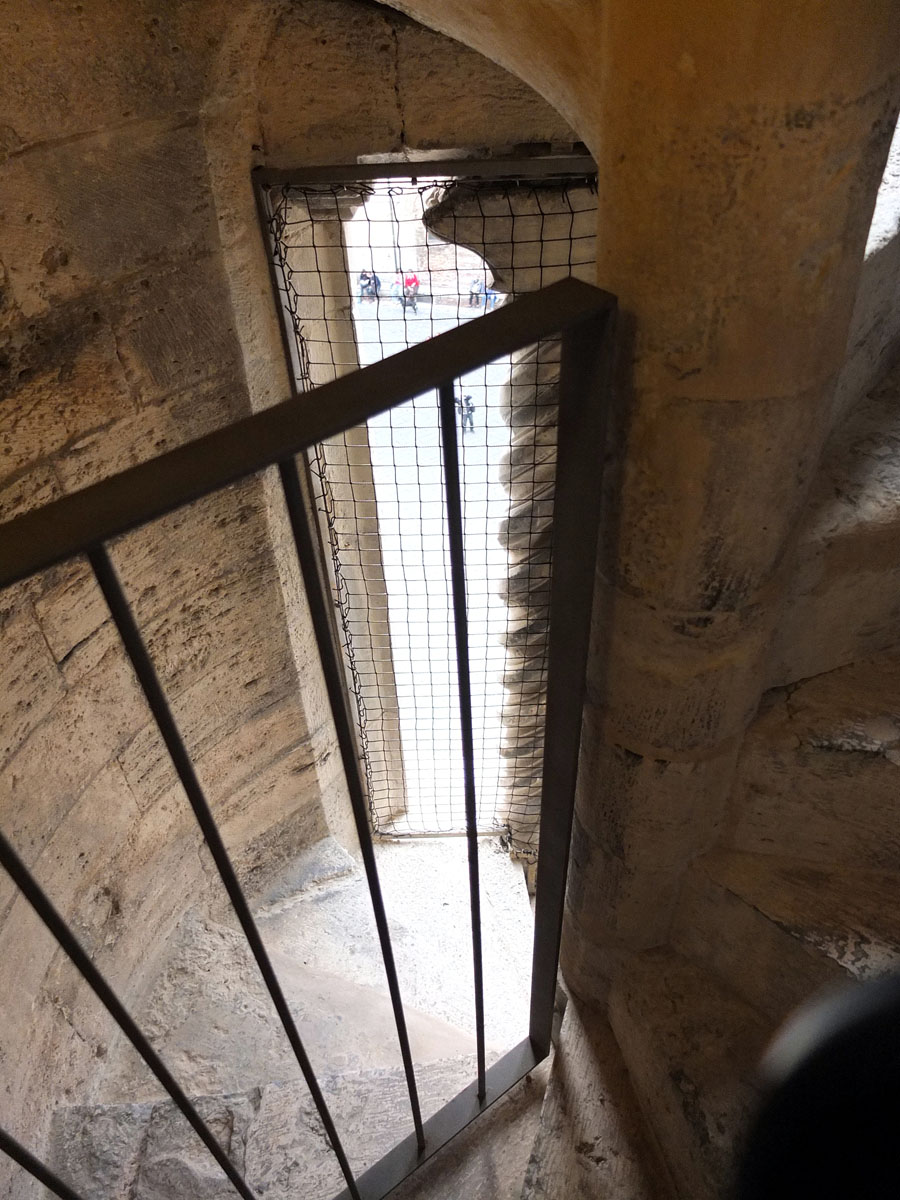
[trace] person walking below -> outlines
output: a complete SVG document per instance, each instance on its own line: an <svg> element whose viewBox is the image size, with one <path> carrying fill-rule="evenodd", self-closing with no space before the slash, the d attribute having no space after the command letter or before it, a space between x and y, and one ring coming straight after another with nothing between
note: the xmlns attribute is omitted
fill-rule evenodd
<svg viewBox="0 0 900 1200"><path fill-rule="evenodd" d="M461 430L464 437L467 429L474 434L474 413L475 407L471 395L466 395L461 397L457 395L456 402L456 406L459 412L461 421Z"/></svg>
<svg viewBox="0 0 900 1200"><path fill-rule="evenodd" d="M411 305L413 313L417 312L417 299L420 283L419 278L413 270L405 274L403 282L403 294L405 302L404 307L408 304Z"/></svg>

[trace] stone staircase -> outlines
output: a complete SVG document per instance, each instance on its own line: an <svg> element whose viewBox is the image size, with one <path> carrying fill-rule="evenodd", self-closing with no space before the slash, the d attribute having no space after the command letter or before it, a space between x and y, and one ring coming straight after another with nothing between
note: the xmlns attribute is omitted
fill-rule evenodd
<svg viewBox="0 0 900 1200"><path fill-rule="evenodd" d="M311 1099L239 930L225 909L215 912L188 909L135 1016L260 1200L294 1197L327 1200L345 1186ZM361 1173L412 1131L412 1118L365 880L357 861L331 839L324 839L296 860L254 900L255 915L353 1169ZM464 839L379 845L380 874L392 931L423 1117L428 1118L474 1079L475 1072L466 847ZM189 1126L128 1045L111 1043L103 1074L84 1102L59 1108L53 1118L48 1159L61 1176L92 1200L226 1200L234 1189ZM486 963L488 1063L523 1036L526 1027L532 915L524 874L495 843L481 842L485 943L493 948ZM495 1130L511 1122L520 1134L512 1151L500 1155L485 1129L467 1143L503 1182L509 1200L517 1200L534 1136L547 1072L535 1073L491 1118Z"/></svg>
<svg viewBox="0 0 900 1200"><path fill-rule="evenodd" d="M900 454L900 368L898 364L854 408L833 433L813 485L794 549L786 604L773 647L769 678L772 685L793 683L872 656L897 645L900 640L900 472L897 468Z"/></svg>
<svg viewBox="0 0 900 1200"><path fill-rule="evenodd" d="M712 1200L725 1194L756 1094L758 1056L783 1018L817 991L900 968L900 601L900 474L893 465L900 442L899 372L858 410L823 466L796 552L796 585L773 651L771 683L742 745L732 794L714 850L694 860L685 877L667 944L632 956L614 982L606 1014L570 1002L548 1085L546 1068L534 1074L395 1193L399 1200L560 1200L608 1197L618 1200ZM262 1197L333 1195L342 1188L332 1160L236 933L220 915L189 914L142 1014L157 1043ZM362 1169L407 1131L405 1098L363 881L354 860L332 843L295 865L258 900L257 914L301 1026L315 1030L311 1050L355 1167ZM53 1130L55 1162L77 1184L87 1170L96 1200L146 1200L183 1195L217 1199L232 1193L193 1135L126 1053L110 1054L110 1066L91 1102L60 1110ZM415 911L426 929L436 928L448 894L423 857L394 901L395 941L425 1105L437 1107L471 1078L472 1041L464 994L438 982L466 974L462 943L423 944L401 914ZM504 1011L528 992L525 973L497 983L490 1011ZM501 928L496 935L510 960L518 953ZM526 921L524 884L513 924Z"/></svg>
<svg viewBox="0 0 900 1200"><path fill-rule="evenodd" d="M234 1188L170 1100L141 1103L71 1106L58 1112L51 1135L51 1154L59 1172L85 1195L97 1200L166 1200L177 1196L199 1200L234 1200ZM345 1186L304 1081L291 1079L228 1095L194 1097L196 1107L260 1200L292 1200L301 1195L312 1200L329 1200ZM413 1128L403 1070L396 1068L370 1068L320 1076L320 1083L354 1172L363 1172ZM456 1059L427 1063L416 1072L423 1110L434 1112L471 1080L475 1060Z"/></svg>
<svg viewBox="0 0 900 1200"><path fill-rule="evenodd" d="M740 1138L756 1096L750 1082L769 1029L765 1019L708 971L666 947L635 956L616 981L610 999L610 1020L652 1137L671 1176L677 1197L721 1197L732 1170Z"/></svg>
<svg viewBox="0 0 900 1200"><path fill-rule="evenodd" d="M677 950L728 983L749 1004L775 1022L781 1022L798 1003L822 988L839 986L848 979L866 979L900 968L900 892L896 873L827 866L801 860L725 852L704 857L694 865L683 892L673 939Z"/></svg>
<svg viewBox="0 0 900 1200"><path fill-rule="evenodd" d="M624 1200L669 1200L671 1186L638 1105L635 1092L615 1036L605 1014L582 1007L572 1000L567 1006L541 1115L540 1127L530 1158L520 1200L595 1200L599 1197L615 1197Z"/></svg>

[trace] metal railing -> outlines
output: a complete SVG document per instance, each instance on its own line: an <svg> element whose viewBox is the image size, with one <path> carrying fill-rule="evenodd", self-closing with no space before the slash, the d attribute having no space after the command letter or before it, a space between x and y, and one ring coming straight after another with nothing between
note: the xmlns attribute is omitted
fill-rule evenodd
<svg viewBox="0 0 900 1200"><path fill-rule="evenodd" d="M587 284L565 280L380 362L213 433L0 526L0 589L79 554L87 558L288 1038L347 1184L340 1199L378 1200L437 1151L549 1054L579 745L600 502L600 463L611 376L615 299ZM313 623L376 922L408 1088L413 1132L375 1165L355 1177L222 837L107 549L108 540L272 465L278 469ZM439 393L464 756L476 1020L477 1078L427 1122L422 1120L403 1007L380 886L360 764L339 647L335 641L328 596L295 457L322 440L432 389ZM461 374L559 332L562 336L549 662L539 866L536 897L529 1036L486 1069L481 965L478 858L466 650L466 608L453 383ZM244 1199L255 1195L143 1033L7 839L0 832L0 862ZM58 1196L79 1200L78 1193L2 1129L0 1148Z"/></svg>

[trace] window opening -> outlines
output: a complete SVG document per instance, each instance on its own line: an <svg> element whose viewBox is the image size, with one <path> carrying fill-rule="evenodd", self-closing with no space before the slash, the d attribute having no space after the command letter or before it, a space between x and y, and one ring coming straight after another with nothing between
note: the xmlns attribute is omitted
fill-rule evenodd
<svg viewBox="0 0 900 1200"><path fill-rule="evenodd" d="M533 290L570 274L593 279L595 200L594 177L584 172L573 178L529 180L517 175L476 181L443 174L287 185L269 189L270 225L284 304L294 336L294 367L300 389L311 389L489 311L515 292ZM447 534L444 515L437 397L431 392L316 447L310 463L328 552L349 683L355 702L373 829L393 836L459 833L465 827ZM479 831L507 833L514 849L529 857L536 847L544 703L559 344L551 340L515 357L497 361L457 379L457 429L461 466Z"/></svg>

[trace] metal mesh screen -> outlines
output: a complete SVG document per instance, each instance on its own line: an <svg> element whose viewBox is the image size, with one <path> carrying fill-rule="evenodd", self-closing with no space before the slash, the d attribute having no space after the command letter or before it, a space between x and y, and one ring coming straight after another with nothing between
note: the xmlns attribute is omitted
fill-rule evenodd
<svg viewBox="0 0 900 1200"><path fill-rule="evenodd" d="M535 289L567 275L593 276L595 198L592 179L473 181L419 178L340 185L294 185L269 191L270 227L298 385L307 390L484 313L513 293ZM327 547L350 687L355 700L374 830L393 835L455 833L465 828L457 687L437 398L432 392L317 447L310 463ZM538 824L555 448L558 344L551 341L457 379L457 435L460 449L479 829L507 832L515 850L533 852Z"/></svg>

